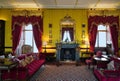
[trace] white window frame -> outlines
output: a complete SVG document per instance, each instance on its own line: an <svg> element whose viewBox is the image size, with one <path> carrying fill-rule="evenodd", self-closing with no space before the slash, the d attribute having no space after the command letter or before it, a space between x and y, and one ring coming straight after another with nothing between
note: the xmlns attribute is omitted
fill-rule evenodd
<svg viewBox="0 0 120 81"><path fill-rule="evenodd" d="M110 36L109 26L107 25L104 26L104 25L98 25L98 28L97 29L96 43L95 43L95 47L107 47L108 41L109 43L113 43L111 42L111 36ZM101 39L99 38L100 33L105 33L105 37L102 36L102 38ZM100 42L100 40L104 40L102 43L104 42L105 44L104 46L100 46L101 45L101 43L99 43ZM105 29L102 30L102 29L99 29L102 26L102 27L105 27ZM105 40L104 39L105 39Z"/></svg>
<svg viewBox="0 0 120 81"><path fill-rule="evenodd" d="M24 40L23 44L26 44L31 45L33 49L33 52L38 52L38 50L35 44L35 41L33 35L33 29L31 28L32 29L26 29L26 27L31 26L32 27L32 24L28 24L28 25L23 27L23 40ZM27 32L28 31L32 31L32 41L31 39L32 44L30 43L28 43L30 44L26 43L25 39L26 41L25 32ZM29 33L28 37L30 35ZM29 39L29 41L30 41L30 40Z"/></svg>

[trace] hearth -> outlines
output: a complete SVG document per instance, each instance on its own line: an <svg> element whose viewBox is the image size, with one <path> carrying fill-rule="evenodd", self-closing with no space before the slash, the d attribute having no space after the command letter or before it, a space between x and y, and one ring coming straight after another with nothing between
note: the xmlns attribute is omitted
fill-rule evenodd
<svg viewBox="0 0 120 81"><path fill-rule="evenodd" d="M67 61L65 60L75 61L75 51L76 53L75 48L62 48L61 51L60 57L61 61Z"/></svg>
<svg viewBox="0 0 120 81"><path fill-rule="evenodd" d="M57 43L56 46L57 50L56 55L56 61L58 62L58 66L61 61L65 61L69 60L72 61L76 61L76 65L78 65L79 61L79 44L75 43L70 44L72 43Z"/></svg>

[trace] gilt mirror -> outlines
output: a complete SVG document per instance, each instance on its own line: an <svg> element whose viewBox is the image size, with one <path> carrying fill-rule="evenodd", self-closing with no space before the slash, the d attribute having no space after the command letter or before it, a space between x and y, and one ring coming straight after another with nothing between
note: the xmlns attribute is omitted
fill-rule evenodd
<svg viewBox="0 0 120 81"><path fill-rule="evenodd" d="M61 18L60 25L61 29L60 36L61 42L74 42L75 40L75 20L71 18L71 16L66 15L62 20Z"/></svg>

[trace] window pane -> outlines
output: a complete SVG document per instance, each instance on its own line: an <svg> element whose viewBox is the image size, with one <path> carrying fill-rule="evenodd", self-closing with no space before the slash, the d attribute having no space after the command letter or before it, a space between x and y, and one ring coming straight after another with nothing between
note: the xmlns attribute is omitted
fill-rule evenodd
<svg viewBox="0 0 120 81"><path fill-rule="evenodd" d="M33 52L38 52L38 50L35 43L33 35L32 26L31 24L30 24L26 26L25 29L25 44L31 45L33 48Z"/></svg>
<svg viewBox="0 0 120 81"><path fill-rule="evenodd" d="M26 26L25 29L26 30L32 30L32 25L30 24Z"/></svg>
<svg viewBox="0 0 120 81"><path fill-rule="evenodd" d="M98 34L97 34L95 47L106 47L107 43L106 45L107 40L109 40L110 39L108 35L107 37L108 34L106 33L110 31L106 31L108 28L107 27L103 25L99 25L98 28Z"/></svg>
<svg viewBox="0 0 120 81"><path fill-rule="evenodd" d="M106 30L106 26L100 25L98 26L98 30Z"/></svg>
<svg viewBox="0 0 120 81"><path fill-rule="evenodd" d="M106 32L99 32L99 47L106 47Z"/></svg>
<svg viewBox="0 0 120 81"><path fill-rule="evenodd" d="M98 47L99 43L98 45L98 33L96 39L95 47Z"/></svg>
<svg viewBox="0 0 120 81"><path fill-rule="evenodd" d="M32 31L25 31L25 44L31 45L32 47Z"/></svg>
<svg viewBox="0 0 120 81"><path fill-rule="evenodd" d="M63 40L65 42L70 42L71 40L70 36L70 32L68 31L64 31Z"/></svg>

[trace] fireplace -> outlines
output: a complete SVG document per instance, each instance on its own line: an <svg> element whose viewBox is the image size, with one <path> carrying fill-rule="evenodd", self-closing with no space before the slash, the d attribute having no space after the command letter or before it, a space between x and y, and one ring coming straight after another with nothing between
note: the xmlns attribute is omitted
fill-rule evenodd
<svg viewBox="0 0 120 81"><path fill-rule="evenodd" d="M75 61L75 51L76 53L75 48L62 48L61 51L60 57L61 61L69 60L74 61Z"/></svg>
<svg viewBox="0 0 120 81"><path fill-rule="evenodd" d="M58 64L62 61L70 60L71 61L76 61L77 64L79 61L79 44L75 43L69 44L71 43L57 43L56 46L57 50L56 55L56 60L58 63Z"/></svg>

